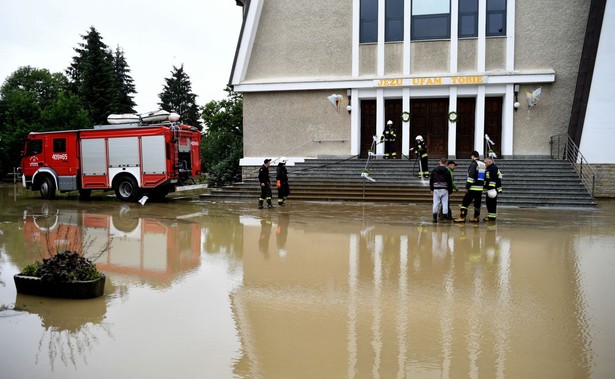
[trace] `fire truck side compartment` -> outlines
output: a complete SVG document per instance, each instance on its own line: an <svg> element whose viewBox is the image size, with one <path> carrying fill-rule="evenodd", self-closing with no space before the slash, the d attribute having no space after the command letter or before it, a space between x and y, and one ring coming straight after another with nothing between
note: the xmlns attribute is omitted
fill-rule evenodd
<svg viewBox="0 0 615 379"><path fill-rule="evenodd" d="M143 163L142 170L144 175L149 174L166 174L166 152L164 136L160 135L155 136L145 136L141 138L142 150L142 159Z"/></svg>

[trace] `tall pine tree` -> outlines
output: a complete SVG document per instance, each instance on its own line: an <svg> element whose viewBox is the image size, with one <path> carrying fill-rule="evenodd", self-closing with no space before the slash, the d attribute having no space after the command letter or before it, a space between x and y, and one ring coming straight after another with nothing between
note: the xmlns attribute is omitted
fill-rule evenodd
<svg viewBox="0 0 615 379"><path fill-rule="evenodd" d="M122 52L119 48L114 56L109 48L102 40L101 35L92 26L86 35L82 35L83 41L75 50L77 54L66 71L71 83L73 91L79 95L90 114L93 124L104 124L108 115L112 113L134 113L134 103L131 94L135 93L133 81L129 74L130 70Z"/></svg>
<svg viewBox="0 0 615 379"><path fill-rule="evenodd" d="M165 78L166 83L162 91L159 95L160 100L159 105L162 109L175 112L179 114L183 123L200 128L201 127L198 122L199 114L198 108L196 104L196 95L192 92L190 79L185 72L182 64L179 68L174 66L171 74L171 78Z"/></svg>
<svg viewBox="0 0 615 379"><path fill-rule="evenodd" d="M117 89L115 102L113 106L113 113L135 113L134 108L136 105L133 99L134 95L136 92L133 78L130 75L130 69L125 59L123 50L117 45L114 56L114 66L116 85Z"/></svg>

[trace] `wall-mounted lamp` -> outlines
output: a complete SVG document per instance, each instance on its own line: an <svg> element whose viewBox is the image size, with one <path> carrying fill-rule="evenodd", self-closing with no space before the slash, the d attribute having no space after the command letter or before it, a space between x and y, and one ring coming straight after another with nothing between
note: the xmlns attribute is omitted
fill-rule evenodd
<svg viewBox="0 0 615 379"><path fill-rule="evenodd" d="M519 86L520 85L516 84L514 86L514 92L515 100L513 104L514 110L516 112L520 106L520 104L518 100Z"/></svg>
<svg viewBox="0 0 615 379"><path fill-rule="evenodd" d="M351 101L351 96L350 91L349 89L347 93L348 101L348 105L346 107L347 112L350 114L352 110Z"/></svg>

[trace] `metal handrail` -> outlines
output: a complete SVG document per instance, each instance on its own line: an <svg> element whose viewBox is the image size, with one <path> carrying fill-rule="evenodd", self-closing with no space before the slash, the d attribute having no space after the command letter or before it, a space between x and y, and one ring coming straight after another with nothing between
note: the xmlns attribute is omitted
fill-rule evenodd
<svg viewBox="0 0 615 379"><path fill-rule="evenodd" d="M568 134L559 134L550 136L551 154L551 158L556 159L567 160L571 165L571 166L579 176L583 184L590 193L590 194L594 199L595 189L595 182L596 176L595 172L580 151L580 150Z"/></svg>

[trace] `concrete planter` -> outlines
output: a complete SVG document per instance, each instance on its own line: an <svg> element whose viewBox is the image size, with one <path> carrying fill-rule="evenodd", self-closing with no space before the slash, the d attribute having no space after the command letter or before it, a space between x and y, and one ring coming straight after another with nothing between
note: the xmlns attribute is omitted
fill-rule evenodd
<svg viewBox="0 0 615 379"><path fill-rule="evenodd" d="M46 282L37 277L27 276L23 276L18 274L14 276L17 293L40 296L66 298L82 299L100 297L104 292L104 287L106 278L104 274L98 279L89 281L57 282Z"/></svg>

